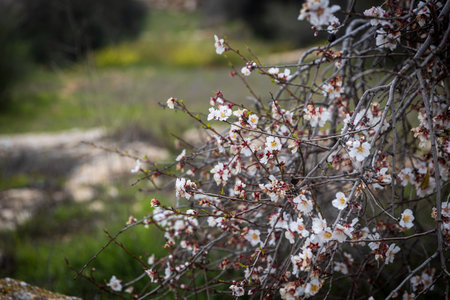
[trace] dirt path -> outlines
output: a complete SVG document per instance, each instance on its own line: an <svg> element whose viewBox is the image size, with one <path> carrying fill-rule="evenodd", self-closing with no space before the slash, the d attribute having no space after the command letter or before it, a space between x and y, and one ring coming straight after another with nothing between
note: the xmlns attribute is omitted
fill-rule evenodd
<svg viewBox="0 0 450 300"><path fill-rule="evenodd" d="M0 193L0 229L12 228L28 219L41 207L68 198L77 201L89 201L94 199L96 195L95 187L110 184L116 179L130 172L135 164L135 160L93 147L85 142L92 143L110 149L119 149L140 157L146 155L153 160L165 160L168 156L168 152L145 141L134 141L123 144L110 137L105 130L98 128L87 130L73 130L55 133L46 133L11 135L0 135L0 160L1 180L6 181L0 186L6 186ZM25 178L26 182L17 188L9 188L7 182L14 186L14 178Z"/></svg>

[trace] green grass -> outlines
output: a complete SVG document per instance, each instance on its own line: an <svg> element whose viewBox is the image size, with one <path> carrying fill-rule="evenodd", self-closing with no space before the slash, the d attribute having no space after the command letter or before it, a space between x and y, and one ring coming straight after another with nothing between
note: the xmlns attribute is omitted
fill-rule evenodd
<svg viewBox="0 0 450 300"><path fill-rule="evenodd" d="M69 269L65 262L65 258L68 258L70 264L79 269L107 242L107 237L102 232L78 234L76 238L58 243L38 243L27 240L19 243L15 259L19 262L19 266L15 273L15 277L25 280L30 283L69 295L75 295L90 299L101 293L95 286L83 278L73 279L75 274ZM95 279L102 283L108 282L112 274L125 281L132 280L133 276L137 275L142 266L129 256L121 248L112 245L105 250L87 270L96 270L93 274ZM153 230L148 230L144 228L137 228L123 236L119 241L124 243L131 252L141 254L144 260L148 257L145 253L154 252L156 242L160 241Z"/></svg>
<svg viewBox="0 0 450 300"><path fill-rule="evenodd" d="M19 173L21 174L15 174L11 176L0 175L0 190L13 189L27 187L29 184L31 180L35 182L42 178L30 178L31 176L27 174Z"/></svg>
<svg viewBox="0 0 450 300"><path fill-rule="evenodd" d="M229 68L197 69L148 68L131 67L120 70L90 69L85 72L69 70L54 74L37 82L31 81L15 92L13 100L15 109L0 116L0 133L55 131L69 129L74 127L87 128L99 126L114 130L132 123L138 123L144 128L148 128L158 137L166 137L168 131L179 133L180 128L185 129L193 125L184 114L165 109L157 103L165 103L166 99L172 96L183 99L188 106L200 112L207 113L210 97L218 90L223 91L226 97L242 103L247 101L246 97L250 94L239 79L229 77ZM267 97L267 80L256 74L248 79L261 95Z"/></svg>
<svg viewBox="0 0 450 300"><path fill-rule="evenodd" d="M100 213L87 209L90 203L66 203L62 205L44 209L26 223L22 225L13 232L4 232L0 233L1 240L0 244L3 254L11 257L15 265L10 269L0 270L0 276L10 276L38 286L69 295L75 295L88 299L92 299L101 293L96 287L83 278L73 280L74 274L65 263L65 258L77 269L81 268L108 240L102 228L107 228L110 233L114 234L124 227L129 215L133 215L140 218L151 212L149 201L146 197L136 195L132 189L122 189L116 199L101 199L106 209ZM100 282L107 282L113 274L124 281L132 280L137 273L142 267L119 247L113 244L103 251L87 270L95 267L94 277ZM142 226L138 226L122 234L118 240L124 243L128 250L145 260L152 252L158 257L162 256L165 251L162 246L164 242L162 235L153 227L147 229ZM165 195L159 195L158 198L164 200ZM109 298L103 294L103 299Z"/></svg>
<svg viewBox="0 0 450 300"><path fill-rule="evenodd" d="M203 16L199 13L160 11L155 11L150 14L144 30L139 39L132 41L127 41L101 49L93 54L95 65L100 68L107 67L115 67L144 66L149 65L162 67L191 68L214 66L226 66L228 61L214 52L214 34L226 38L235 49L245 50L247 45L251 45L253 51L259 55L263 55L277 51L289 50L292 46L285 44L270 43L256 39L250 34L248 29L241 22L234 22L221 26L207 27ZM241 59L237 55L229 54L229 58L234 63L241 63Z"/></svg>
<svg viewBox="0 0 450 300"><path fill-rule="evenodd" d="M221 26L206 27L201 15L197 13L155 11L150 14L144 30L137 39L124 41L93 52L85 60L65 69L47 69L34 65L33 70L13 91L10 108L0 113L0 133L9 133L49 131L58 131L75 127L84 128L99 126L114 130L126 125L130 122L135 122L154 131L161 131L160 128L187 128L186 118L180 114L175 115L159 108L158 102L165 103L166 99L172 96L184 99L189 106L207 111L210 96L214 95L214 91L222 90L228 98L241 103L250 94L240 80L229 76L231 69L227 66L231 62L239 70L244 63L241 58L231 52L221 56L215 53L213 34L227 37L232 45L247 55L246 46L241 40L245 40L252 47L252 51L260 57L275 51L286 50L289 46L261 41L252 37L242 23L237 22ZM255 75L248 80L262 96L268 96L267 80ZM167 136L166 132L156 132L156 135Z"/></svg>

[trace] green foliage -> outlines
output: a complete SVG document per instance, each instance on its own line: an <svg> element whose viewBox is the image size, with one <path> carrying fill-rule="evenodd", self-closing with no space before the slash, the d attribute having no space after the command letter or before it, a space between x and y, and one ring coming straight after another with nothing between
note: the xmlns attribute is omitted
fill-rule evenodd
<svg viewBox="0 0 450 300"><path fill-rule="evenodd" d="M19 39L17 29L18 25L17 16L17 10L14 4L3 1L0 1L0 82L0 112L10 109L10 93L15 84L24 76L27 65L27 48L25 43Z"/></svg>
<svg viewBox="0 0 450 300"><path fill-rule="evenodd" d="M17 83L28 75L32 61L43 63L54 66L53 63L60 64L77 59L84 58L84 54L88 51L125 38L133 38L138 34L142 26L147 10L142 2L134 0L102 0L98 1L80 0L61 1L57 0L21 0L17 1L0 1L0 112L15 110L16 103L12 100L12 90Z"/></svg>
<svg viewBox="0 0 450 300"><path fill-rule="evenodd" d="M135 37L140 31L147 9L142 2L134 0L70 0L66 1L52 0L22 0L21 16L23 21L20 29L22 37L30 43L32 56L37 61L47 63L60 62L82 58L85 52L125 38Z"/></svg>
<svg viewBox="0 0 450 300"><path fill-rule="evenodd" d="M182 95L190 104L199 105L207 102L215 87L223 89L229 96L244 99L249 94L238 79L224 76L230 69L215 69L203 67L228 66L230 60L239 70L243 63L240 57L234 54L217 55L214 50L213 39L214 31L223 37L225 32L234 40L243 37L253 45L252 51L259 56L267 54L275 50L286 49L282 44L270 44L256 40L250 36L241 23L231 23L213 30L204 28L203 17L198 13L156 11L151 13L146 20L144 33L134 40L123 41L95 51L92 56L92 61L82 62L56 72L40 67L35 67L16 89L11 90L8 111L0 112L0 133L9 133L35 131L51 131L68 129L73 127L84 128L95 126L102 126L115 130L127 125L129 120L156 133L157 137L167 137L171 129L186 128L187 118L180 114L174 119L173 114L159 109L158 102L163 102L170 96L178 97ZM248 81L264 96L268 85L258 76L252 76ZM233 46L245 49L245 44L233 42ZM177 95L173 94L173 87L177 87Z"/></svg>
<svg viewBox="0 0 450 300"><path fill-rule="evenodd" d="M252 45L252 49L258 56L281 50L291 49L292 45L284 43L269 43L255 39L248 31L241 22L232 22L224 26L216 26L214 31L209 28L205 28L206 21L204 16L198 13L194 13L167 11L153 11L149 16L144 32L138 39L122 42L100 49L94 53L94 61L97 68L148 66L178 68L192 68L216 66L227 66L230 62L236 65L242 65L242 59L237 55L226 53L228 59L215 53L213 38L214 33L230 36L234 39L233 46L244 50L247 45L237 40L245 40Z"/></svg>
<svg viewBox="0 0 450 300"><path fill-rule="evenodd" d="M187 103L197 109L209 101L209 96L214 96L212 88L219 87L230 97L244 99L248 94L238 78L228 77L229 69L185 69L129 67L125 69L105 69L95 71L80 67L58 73L38 72L21 85L21 89L15 90L11 100L15 109L0 115L0 133L11 133L37 131L55 131L76 128L104 127L114 132L131 123L136 124L152 133L155 137L171 141L170 133L179 132L179 128L187 129L192 126L192 122L186 115L161 108L157 102L164 103L169 96L180 97L182 94ZM261 94L270 87L263 78L257 76L248 79L252 85L258 87ZM177 86L177 93L173 95L173 86Z"/></svg>
<svg viewBox="0 0 450 300"><path fill-rule="evenodd" d="M0 175L0 190L12 189L25 187L29 185L30 181L29 177L25 174L15 174L17 175L10 176L6 176Z"/></svg>
<svg viewBox="0 0 450 300"><path fill-rule="evenodd" d="M132 65L135 65L142 60L140 53L134 49L123 43L122 45L106 47L98 51L95 56L95 60L96 66L100 68L109 67L124 67Z"/></svg>
<svg viewBox="0 0 450 300"><path fill-rule="evenodd" d="M0 232L0 247L5 255L12 257L14 264L11 270L4 269L0 271L0 276L11 276L45 288L69 295L74 295L89 299L99 296L100 292L96 287L83 278L73 279L74 274L65 263L65 257L74 268L80 269L108 240L102 228L107 224L109 233L114 234L123 228L125 220L132 214L141 217L147 215L151 210L147 199L137 199L132 196L132 192L123 190L116 200L108 199L103 196L102 200L105 205L104 211L98 212L87 209L89 203L68 203L43 210L14 232ZM112 273L123 280L131 280L130 274L142 266L123 251L120 247L114 245L107 248L87 270L89 272L93 266L96 270L93 274L98 281L108 282ZM157 256L162 256L164 239L153 228L147 229L142 226L138 226L121 235L118 240L126 245L128 250L140 256L146 262L149 255L153 253ZM108 295L101 295L102 299L108 299ZM138 205L130 206L133 201Z"/></svg>

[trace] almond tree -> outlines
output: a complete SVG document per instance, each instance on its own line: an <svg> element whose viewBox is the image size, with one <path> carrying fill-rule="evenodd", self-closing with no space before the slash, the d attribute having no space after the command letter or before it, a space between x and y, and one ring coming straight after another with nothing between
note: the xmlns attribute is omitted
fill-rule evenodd
<svg viewBox="0 0 450 300"><path fill-rule="evenodd" d="M450 208L448 200L449 140L449 106L450 92L449 65L450 1L387 1L363 12L354 12L352 0L345 10L324 0L306 0L298 18L310 22L313 32L326 31L329 35L328 43L304 51L296 64L280 66L265 65L251 52L248 57L232 47L230 42L214 36L217 55L235 53L244 60L241 72L232 71L248 88L253 104L245 105L238 99L230 99L220 91L210 99L209 112L199 116L193 113L181 99L169 98L167 108L182 111L192 117L209 135L200 148L183 150L173 163L155 165L146 159L138 161L136 168L142 179L164 178L177 200L174 206L152 199L150 213L139 220L131 217L127 226L115 236L110 236L112 244L118 235L138 225L156 226L165 237L167 256L141 260L140 253L130 254L143 265L125 281L112 276L110 283L95 282L101 288L125 297L158 299L166 296L188 298L201 295L209 299L220 294L237 297L244 296L252 299L355 298L372 299L401 297L410 299L426 294L448 297L448 249L450 241ZM268 82L278 87L277 93L263 98L246 81L246 76L265 76ZM146 281L145 288L126 294L137 281ZM78 272L93 282L93 278L82 273L91 260ZM344 15L341 21L334 14L339 11Z"/></svg>

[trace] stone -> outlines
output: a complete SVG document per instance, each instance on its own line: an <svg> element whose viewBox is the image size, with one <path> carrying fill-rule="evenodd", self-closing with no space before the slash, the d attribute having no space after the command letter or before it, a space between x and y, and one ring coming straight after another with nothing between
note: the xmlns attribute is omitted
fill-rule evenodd
<svg viewBox="0 0 450 300"><path fill-rule="evenodd" d="M44 192L38 189L28 188L24 188L22 189L12 189L4 191L0 191L0 230L13 229L17 224L21 224L27 221L30 217L38 208L43 206L50 201Z"/></svg>
<svg viewBox="0 0 450 300"><path fill-rule="evenodd" d="M45 289L34 286L22 281L10 278L4 278L0 280L0 299L5 300L81 300L81 298L70 296L68 296L52 292Z"/></svg>
<svg viewBox="0 0 450 300"><path fill-rule="evenodd" d="M34 133L11 135L0 135L0 160L5 176L38 174L42 182L36 184L33 180L33 176L26 177L30 182L25 183L25 187L0 191L0 230L17 228L16 226L24 223L37 212L39 208L50 206L65 199L72 199L77 202L88 202L97 200L98 187L109 186L125 176L136 180L141 174L131 174L130 170L136 165L135 157L141 157L145 155L153 162L164 160L169 157L169 152L165 149L155 146L149 141L134 140L121 142L121 138L108 135L106 130L99 128L86 130L75 129L57 133ZM107 194L113 199L119 195L117 189L110 189ZM102 210L101 206L96 203L91 208L95 211ZM121 147L123 151L116 150Z"/></svg>

